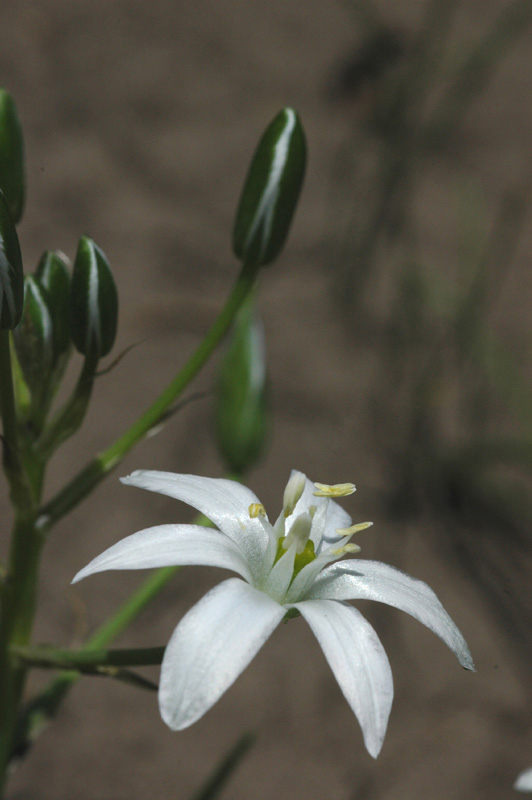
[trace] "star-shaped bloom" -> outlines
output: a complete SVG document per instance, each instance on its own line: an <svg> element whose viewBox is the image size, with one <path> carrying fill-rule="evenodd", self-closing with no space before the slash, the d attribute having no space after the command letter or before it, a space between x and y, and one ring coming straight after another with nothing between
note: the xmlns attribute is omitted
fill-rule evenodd
<svg viewBox="0 0 532 800"><path fill-rule="evenodd" d="M351 518L333 499L351 494L356 488L351 484L313 484L300 472L293 472L285 489L282 512L272 525L262 504L251 490L232 480L150 471L137 471L122 480L126 484L165 494L193 506L210 520L217 530L194 525L167 524L136 532L102 553L76 575L73 582L103 570L152 568L176 565L208 565L233 570L239 577L227 579L208 592L180 621L166 648L161 670L159 701L162 718L172 730L184 729L202 717L234 682L283 619L301 615L311 627L350 707L358 718L369 753L376 758L382 746L393 697L393 682L388 658L375 631L358 610L346 601L361 599L376 600L406 611L433 631L453 651L464 668L474 670L473 661L464 638L428 585L384 563L358 559L338 560L361 549L349 539L372 523L352 524Z"/></svg>

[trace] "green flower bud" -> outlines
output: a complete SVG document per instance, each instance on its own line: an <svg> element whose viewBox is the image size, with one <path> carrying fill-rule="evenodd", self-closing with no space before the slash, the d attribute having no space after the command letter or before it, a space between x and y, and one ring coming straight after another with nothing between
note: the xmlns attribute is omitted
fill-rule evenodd
<svg viewBox="0 0 532 800"><path fill-rule="evenodd" d="M19 364L25 381L33 399L37 402L41 402L46 392L54 357L52 325L52 320L45 296L46 292L32 276L26 276L24 282L24 307L21 321L14 330L14 336L15 348Z"/></svg>
<svg viewBox="0 0 532 800"><path fill-rule="evenodd" d="M240 474L251 467L258 460L264 445L267 429L265 350L262 327L254 311L252 301L248 301L242 308L234 324L222 363L217 386L215 423L219 448L230 471Z"/></svg>
<svg viewBox="0 0 532 800"><path fill-rule="evenodd" d="M304 176L306 160L306 143L303 129L298 116L292 108L284 108L274 119L267 128L260 141L251 163L240 199L233 230L233 250L240 261L255 267L267 264L274 260L284 245L298 200Z"/></svg>
<svg viewBox="0 0 532 800"><path fill-rule="evenodd" d="M71 289L70 316L71 336L77 350L87 357L98 359L108 354L114 343L116 334L118 313L118 297L116 287L109 264L103 251L88 237L81 236L73 269Z"/></svg>
<svg viewBox="0 0 532 800"><path fill-rule="evenodd" d="M0 89L0 188L3 192L14 223L18 223L22 216L25 199L25 175L23 135L15 103L11 95L4 89Z"/></svg>
<svg viewBox="0 0 532 800"><path fill-rule="evenodd" d="M22 260L17 233L6 201L0 190L0 329L12 329L17 325L22 315L24 295L24 284Z"/></svg>
<svg viewBox="0 0 532 800"><path fill-rule="evenodd" d="M42 256L36 269L35 277L40 286L44 288L46 292L47 303L53 322L53 336L54 364L64 356L69 351L71 343L70 334L70 296L71 280L69 268L69 262L66 256L59 251L46 251Z"/></svg>

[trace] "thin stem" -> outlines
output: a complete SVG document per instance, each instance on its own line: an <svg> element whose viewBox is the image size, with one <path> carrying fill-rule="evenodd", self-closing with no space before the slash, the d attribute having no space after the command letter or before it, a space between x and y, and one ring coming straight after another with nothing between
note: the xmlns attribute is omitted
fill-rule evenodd
<svg viewBox="0 0 532 800"><path fill-rule="evenodd" d="M194 794L191 800L213 800L222 790L230 777L247 753L256 741L256 735L250 731L242 735L231 749L216 767L213 772L204 785L199 791Z"/></svg>
<svg viewBox="0 0 532 800"><path fill-rule="evenodd" d="M164 567L153 572L116 612L97 629L87 642L86 648L95 650L106 646L126 630L129 626L170 581L181 567Z"/></svg>
<svg viewBox="0 0 532 800"><path fill-rule="evenodd" d="M122 648L110 650L100 649L69 650L51 646L18 646L10 649L14 658L26 667L34 667L52 669L61 669L87 671L93 671L101 667L118 667L151 666L161 664L165 650L164 646L148 648Z"/></svg>
<svg viewBox="0 0 532 800"><path fill-rule="evenodd" d="M0 620L0 732L0 797L11 754L12 744L16 726L18 710L24 687L26 675L26 668L13 662L10 650L12 645L26 645L30 638L35 610L36 595L39 560L43 541L41 536L35 528L31 507L26 513L18 511L11 542L8 569L2 588L2 602Z"/></svg>
<svg viewBox="0 0 532 800"><path fill-rule="evenodd" d="M98 362L96 358L85 358L80 375L71 396L35 444L34 452L38 458L44 462L49 460L57 448L77 431L83 422L89 403Z"/></svg>
<svg viewBox="0 0 532 800"><path fill-rule="evenodd" d="M162 420L171 406L187 387L206 362L226 333L239 309L251 290L255 281L256 271L245 264L224 307L204 338L183 368L154 402L129 429L106 450L95 457L41 510L40 521L42 529L48 529L87 496L112 469L119 464L126 454Z"/></svg>

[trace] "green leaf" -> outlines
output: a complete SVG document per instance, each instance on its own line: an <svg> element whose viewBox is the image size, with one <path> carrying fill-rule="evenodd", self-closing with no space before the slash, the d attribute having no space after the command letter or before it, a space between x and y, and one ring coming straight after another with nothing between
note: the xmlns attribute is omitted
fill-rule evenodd
<svg viewBox="0 0 532 800"><path fill-rule="evenodd" d="M222 363L217 386L215 416L217 438L220 450L230 472L240 474L249 469L259 458L264 445L267 432L267 417L265 352L262 326L256 314L252 300L248 300L241 310L234 325Z"/></svg>
<svg viewBox="0 0 532 800"><path fill-rule="evenodd" d="M0 329L5 330L14 328L20 320L23 311L24 289L22 258L17 233L7 204L4 196L0 190Z"/></svg>
<svg viewBox="0 0 532 800"><path fill-rule="evenodd" d="M12 219L15 224L19 222L23 213L25 198L25 178L24 147L22 130L15 103L11 95L4 89L0 89L0 188L4 194Z"/></svg>
<svg viewBox="0 0 532 800"><path fill-rule="evenodd" d="M116 287L109 264L103 251L89 237L81 236L73 269L71 292L70 317L71 335L75 346L79 352L89 358L99 359L107 354L113 346L116 334L118 314L118 297Z"/></svg>
<svg viewBox="0 0 532 800"><path fill-rule="evenodd" d="M292 108L285 108L277 115L264 132L251 163L240 199L233 230L233 250L239 259L252 267L258 267L269 263L275 259L284 245L298 200L304 176L306 161L306 144L304 132L297 113Z"/></svg>

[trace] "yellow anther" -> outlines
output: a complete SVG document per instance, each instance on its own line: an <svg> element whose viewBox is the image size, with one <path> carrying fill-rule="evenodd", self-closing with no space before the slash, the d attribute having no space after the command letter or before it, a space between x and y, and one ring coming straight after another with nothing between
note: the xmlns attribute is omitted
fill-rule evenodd
<svg viewBox="0 0 532 800"><path fill-rule="evenodd" d="M336 533L344 537L353 535L372 526L374 524L371 522L364 522L356 524L344 529L336 529Z"/></svg>
<svg viewBox="0 0 532 800"><path fill-rule="evenodd" d="M351 483L346 483L333 485L329 485L315 482L316 491L312 495L319 497L344 497L352 494L356 489L355 485Z"/></svg>
<svg viewBox="0 0 532 800"><path fill-rule="evenodd" d="M332 555L336 556L340 556L349 553L353 553L360 552L361 548L356 544L348 543L342 547L335 550L330 551Z"/></svg>
<svg viewBox="0 0 532 800"><path fill-rule="evenodd" d="M266 511L264 507L261 503L254 503L249 506L249 515L251 519L256 518L260 516L266 517Z"/></svg>

